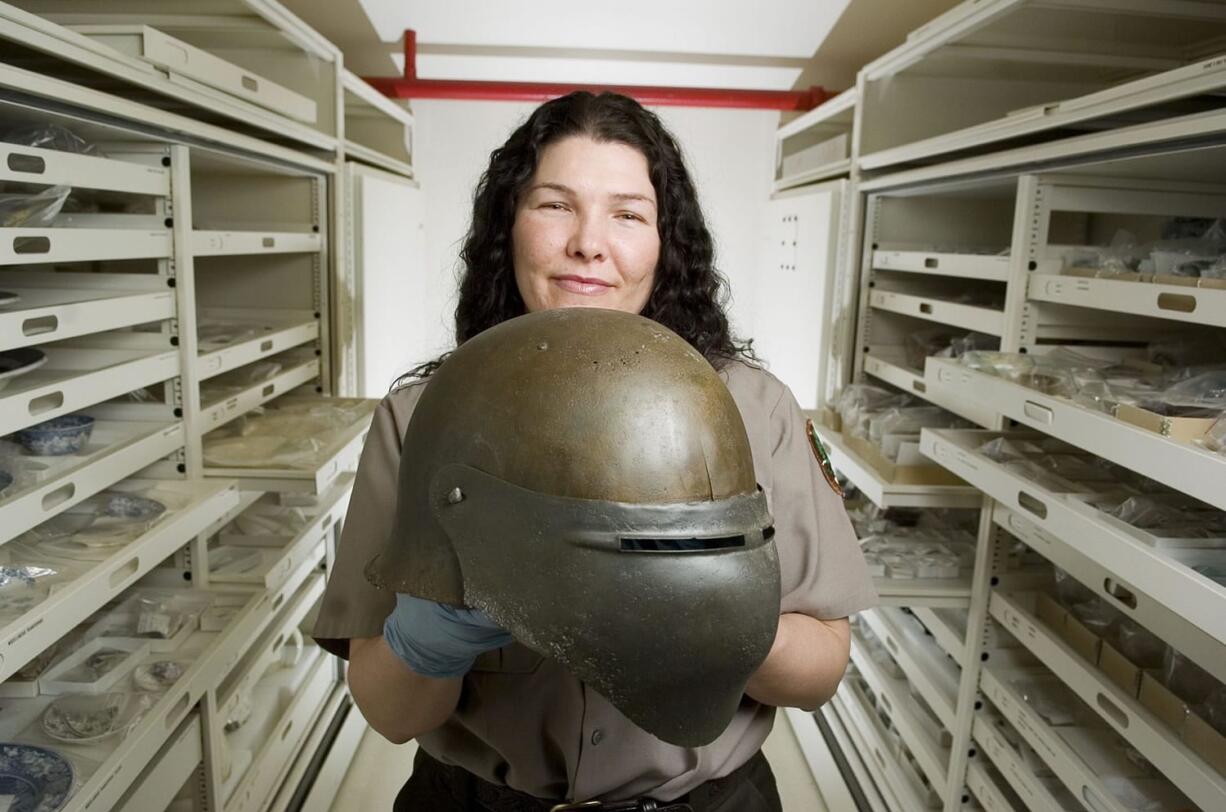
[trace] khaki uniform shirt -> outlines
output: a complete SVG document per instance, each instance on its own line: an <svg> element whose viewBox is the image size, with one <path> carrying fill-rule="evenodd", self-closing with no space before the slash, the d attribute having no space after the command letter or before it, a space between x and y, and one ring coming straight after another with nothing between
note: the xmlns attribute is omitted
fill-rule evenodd
<svg viewBox="0 0 1226 812"><path fill-rule="evenodd" d="M438 729L417 739L434 758L459 766L484 779L548 799L617 800L644 795L670 801L706 781L734 771L759 749L771 729L776 710L745 697L726 731L709 745L692 749L667 744L638 728L602 697L555 662L516 643L480 656L464 681L460 701L452 717ZM874 605L877 597L842 502L823 477L805 436L805 418L789 389L770 373L746 363L732 362L720 372L740 410L749 436L757 479L771 505L781 572L781 613L800 612L822 619L841 618ZM415 383L388 394L378 406L361 459L335 562L313 635L328 650L346 657L349 638L379 637L395 596L368 585L362 568L388 537L394 517L400 449L410 416L426 383Z"/></svg>

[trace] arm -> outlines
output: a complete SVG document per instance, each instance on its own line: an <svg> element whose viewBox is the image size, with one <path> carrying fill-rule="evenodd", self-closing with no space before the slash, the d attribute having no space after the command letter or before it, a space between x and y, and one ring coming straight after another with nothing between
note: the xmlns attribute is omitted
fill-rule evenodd
<svg viewBox="0 0 1226 812"><path fill-rule="evenodd" d="M848 663L850 646L850 630L847 618L820 620L801 613L786 613L781 616L775 640L765 660L749 680L745 692L752 698L766 705L798 707L814 711L831 698L836 690Z"/></svg>
<svg viewBox="0 0 1226 812"><path fill-rule="evenodd" d="M348 670L348 682L355 702L371 727L391 742L400 744L438 727L452 714L459 700L462 678L431 678L417 674L392 652L384 638L380 637L350 640L350 664Z"/></svg>

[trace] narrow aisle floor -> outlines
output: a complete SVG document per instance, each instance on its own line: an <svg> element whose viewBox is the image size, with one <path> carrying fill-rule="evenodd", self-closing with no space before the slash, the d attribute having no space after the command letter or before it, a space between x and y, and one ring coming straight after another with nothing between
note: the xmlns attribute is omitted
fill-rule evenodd
<svg viewBox="0 0 1226 812"><path fill-rule="evenodd" d="M377 812L391 809L396 794L408 776L417 744L393 745L371 730L366 730L351 766L343 781L331 812L349 812L357 808ZM773 729L764 746L764 750L778 781L784 812L826 812L828 808L823 802L788 721L780 714Z"/></svg>

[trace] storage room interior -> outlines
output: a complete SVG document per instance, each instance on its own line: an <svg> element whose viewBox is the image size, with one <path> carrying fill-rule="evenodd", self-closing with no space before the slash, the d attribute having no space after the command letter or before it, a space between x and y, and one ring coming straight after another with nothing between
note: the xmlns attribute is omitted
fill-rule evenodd
<svg viewBox="0 0 1226 812"><path fill-rule="evenodd" d="M1226 0L783 0L598 4L461 0L12 0L0 3L0 812L318 812L383 809L861 812L1173 812L1226 810ZM464 545L494 536L552 562ZM659 339L619 358L617 329ZM700 495L676 495L695 458L702 462ZM423 562L396 589L389 560ZM550 367L547 349L601 359ZM668 573L664 597L643 573Z"/></svg>

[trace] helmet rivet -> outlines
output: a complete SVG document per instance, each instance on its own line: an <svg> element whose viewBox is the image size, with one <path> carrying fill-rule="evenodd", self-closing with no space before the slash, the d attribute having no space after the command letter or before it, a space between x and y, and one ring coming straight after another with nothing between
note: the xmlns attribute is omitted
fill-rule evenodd
<svg viewBox="0 0 1226 812"><path fill-rule="evenodd" d="M542 340L537 346L537 350L548 350L548 343Z"/></svg>
<svg viewBox="0 0 1226 812"><path fill-rule="evenodd" d="M449 492L447 499L450 504L457 504L464 500L465 496L460 488L456 487Z"/></svg>

